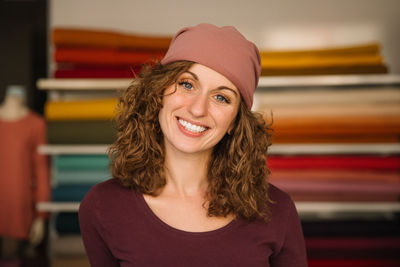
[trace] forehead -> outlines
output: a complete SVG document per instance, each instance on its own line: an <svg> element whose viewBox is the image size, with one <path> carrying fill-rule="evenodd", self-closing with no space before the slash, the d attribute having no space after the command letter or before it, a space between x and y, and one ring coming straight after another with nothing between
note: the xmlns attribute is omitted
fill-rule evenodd
<svg viewBox="0 0 400 267"><path fill-rule="evenodd" d="M206 66L199 64L196 63L191 66L187 72L190 72L194 74L198 79L198 80L201 84L208 85L212 87L226 87L230 88L236 92L239 93L239 91L235 85L227 78L223 75L216 71Z"/></svg>

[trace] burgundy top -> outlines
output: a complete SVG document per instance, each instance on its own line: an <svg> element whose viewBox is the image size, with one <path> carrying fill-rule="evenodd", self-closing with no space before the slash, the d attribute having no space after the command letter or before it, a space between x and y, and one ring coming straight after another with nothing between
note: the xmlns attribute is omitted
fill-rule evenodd
<svg viewBox="0 0 400 267"><path fill-rule="evenodd" d="M82 201L79 212L79 218L82 235L91 266L138 266L142 267L151 266L189 266L193 267L202 266L230 266L261 266L302 267L307 266L307 260L304 239L299 218L292 200L288 195L274 186L270 186L270 197L277 203L271 204L272 218L268 223L258 219L250 222L237 218L225 226L215 230L204 232L188 232L174 228L165 223L155 215L145 201L142 195L131 190L123 188L117 179L111 179L93 187Z"/></svg>

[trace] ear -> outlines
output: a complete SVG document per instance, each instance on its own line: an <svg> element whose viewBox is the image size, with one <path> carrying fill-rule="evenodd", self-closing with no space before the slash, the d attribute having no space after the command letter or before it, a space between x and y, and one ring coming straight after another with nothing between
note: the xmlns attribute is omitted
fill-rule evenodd
<svg viewBox="0 0 400 267"><path fill-rule="evenodd" d="M229 127L227 131L228 136L229 135L232 135L234 131L235 123L235 121L233 121Z"/></svg>

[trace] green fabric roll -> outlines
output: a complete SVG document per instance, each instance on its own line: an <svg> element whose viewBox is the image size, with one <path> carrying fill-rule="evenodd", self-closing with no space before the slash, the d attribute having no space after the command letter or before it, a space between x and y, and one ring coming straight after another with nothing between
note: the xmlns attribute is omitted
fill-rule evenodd
<svg viewBox="0 0 400 267"><path fill-rule="evenodd" d="M102 171L108 171L109 160L108 156L104 155L60 155L53 157L53 168L59 171L91 170Z"/></svg>
<svg viewBox="0 0 400 267"><path fill-rule="evenodd" d="M53 177L53 182L54 180L57 185L63 185L74 184L78 185L85 184L95 184L106 180L111 178L111 173L108 171L98 171L78 170L60 171L54 170Z"/></svg>
<svg viewBox="0 0 400 267"><path fill-rule="evenodd" d="M85 121L49 121L48 124L48 132L47 132L49 144L110 144L114 142L115 138L115 130L113 126L113 122L110 120L87 120Z"/></svg>

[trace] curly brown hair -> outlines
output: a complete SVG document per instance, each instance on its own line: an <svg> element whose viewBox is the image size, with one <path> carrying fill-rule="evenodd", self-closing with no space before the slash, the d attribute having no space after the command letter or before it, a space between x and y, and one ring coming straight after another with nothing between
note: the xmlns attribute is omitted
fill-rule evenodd
<svg viewBox="0 0 400 267"><path fill-rule="evenodd" d="M166 183L164 164L165 157L163 145L163 135L159 123L158 116L161 109L164 90L169 86L177 82L178 77L190 68L194 63L189 61L177 61L162 66L159 62L145 65L137 76L119 100L117 111L116 124L117 138L108 151L111 162L110 166L114 177L119 179L124 187L131 188L138 192L155 196L159 194ZM246 219L262 218L267 219L269 214L268 176L269 172L266 163L267 152L271 142L271 130L261 115L250 111L242 100L231 134L226 134L214 148L212 156L208 169L208 188L207 192L208 210L208 216L226 216L230 214Z"/></svg>

